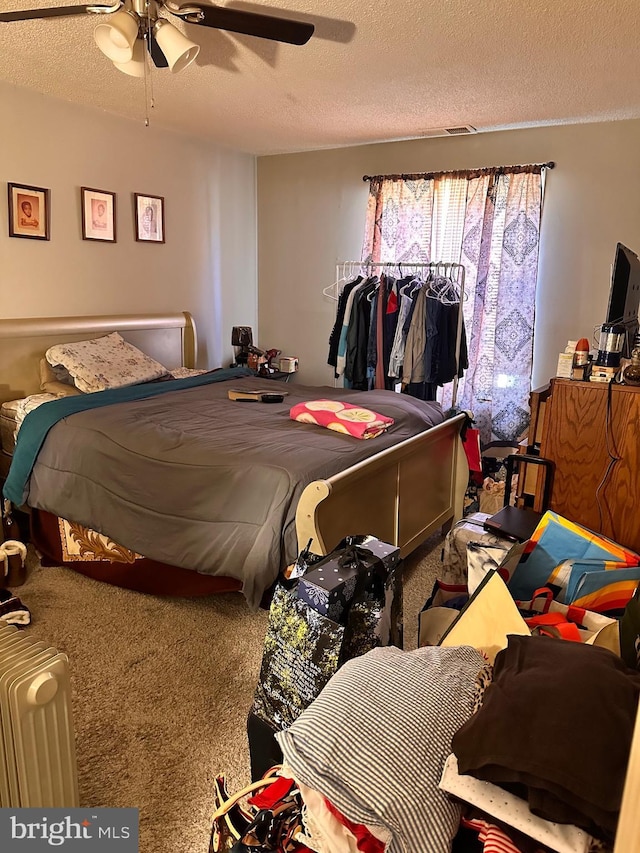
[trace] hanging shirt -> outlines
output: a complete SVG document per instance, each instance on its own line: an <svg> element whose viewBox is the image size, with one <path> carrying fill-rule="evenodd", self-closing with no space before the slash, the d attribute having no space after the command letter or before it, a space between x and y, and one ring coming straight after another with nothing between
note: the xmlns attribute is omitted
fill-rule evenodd
<svg viewBox="0 0 640 853"><path fill-rule="evenodd" d="M355 295L351 315L351 321L348 332L347 341L347 352L344 377L351 382L351 387L357 390L367 390L367 353L371 316L371 304L367 298L373 294L378 281L377 276L368 279Z"/></svg>
<svg viewBox="0 0 640 853"><path fill-rule="evenodd" d="M421 287L416 296L405 347L405 354L403 368L403 386L412 383L420 383L425 381L424 360L424 355L426 340L426 295L425 288Z"/></svg>
<svg viewBox="0 0 640 853"><path fill-rule="evenodd" d="M442 286L442 279L436 279L426 288L426 338L424 354L425 381L436 384L439 367L439 350L440 342L439 337L442 317L443 305L438 296Z"/></svg>
<svg viewBox="0 0 640 853"><path fill-rule="evenodd" d="M329 351L327 363L335 368L337 367L338 347L345 316L348 297L352 290L364 279L359 275L356 279L346 283L339 297L338 302L335 322L329 338Z"/></svg>
<svg viewBox="0 0 640 853"><path fill-rule="evenodd" d="M461 327L460 352L457 352L457 334L460 303L452 300L456 296L452 291L453 284L450 278L440 276L433 280L427 288L426 333L426 342L424 355L425 371L425 381L437 385L442 386L452 381L457 373L460 378L468 365L464 322Z"/></svg>
<svg viewBox="0 0 640 853"><path fill-rule="evenodd" d="M445 305L441 318L439 330L438 363L438 369L435 382L441 386L453 380L457 372L458 377L462 376L464 371L468 366L468 359L464 321L461 327L460 350L458 358L456 351L458 320L460 308L460 303Z"/></svg>
<svg viewBox="0 0 640 853"><path fill-rule="evenodd" d="M435 299L427 298L427 343L425 351L425 380L442 386L452 381L457 373L460 378L468 365L465 328L463 323L461 329L460 347L459 358L456 350L459 309L459 304L454 303L450 304L442 303Z"/></svg>
<svg viewBox="0 0 640 853"><path fill-rule="evenodd" d="M389 375L389 367L391 354L398 318L398 283L393 277L388 277L387 294L383 320L383 345L382 349L383 365L383 377L384 387L388 390L393 390L394 384Z"/></svg>
<svg viewBox="0 0 640 853"><path fill-rule="evenodd" d="M409 277L398 282L398 292L400 301L399 306L395 332L389 360L388 376L394 378L399 378L401 375L404 357L406 339L407 333L404 329L404 325L410 310L413 304L413 296L408 292L402 292L405 287L408 291L414 277Z"/></svg>
<svg viewBox="0 0 640 853"><path fill-rule="evenodd" d="M347 337L353 303L355 295L364 283L361 278L350 291L347 298L344 317L339 339L337 360L336 369L336 378L344 373L346 354Z"/></svg>
<svg viewBox="0 0 640 853"><path fill-rule="evenodd" d="M381 279L381 281L378 291L378 296L376 308L376 353L375 388L379 390L385 390L384 349L384 320L386 309L388 280L386 276Z"/></svg>
<svg viewBox="0 0 640 853"><path fill-rule="evenodd" d="M378 285L370 301L370 314L369 335L367 347L367 381L366 390L373 390L375 386L375 378L377 359L377 351L376 347L377 335L377 312L378 298L380 285Z"/></svg>
<svg viewBox="0 0 640 853"><path fill-rule="evenodd" d="M367 347L367 369L373 369L375 375L375 369L377 362L377 336L378 314L378 301L381 283L379 283L370 298L370 314L369 333Z"/></svg>

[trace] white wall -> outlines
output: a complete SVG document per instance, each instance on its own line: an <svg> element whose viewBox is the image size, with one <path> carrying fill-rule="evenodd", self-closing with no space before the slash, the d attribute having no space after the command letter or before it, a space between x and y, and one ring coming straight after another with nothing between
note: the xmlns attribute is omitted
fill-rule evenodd
<svg viewBox="0 0 640 853"><path fill-rule="evenodd" d="M200 365L214 367L228 362L231 355L231 326L241 324L257 326L255 158L154 127L131 121L0 83L0 114L3 118L0 139L0 181L47 187L51 192L51 241L10 238L8 234L8 204L0 203L0 313L4 318L188 310L194 314L200 335ZM80 195L81 185L117 192L117 244L82 241ZM165 196L166 244L137 243L134 238L133 192Z"/></svg>
<svg viewBox="0 0 640 853"><path fill-rule="evenodd" d="M605 321L612 262L618 240L640 254L640 121L630 121L497 132L463 137L410 141L258 158L259 340L301 358L300 380L314 384L333 384L326 358L335 305L321 293L334 279L336 261L360 258L368 188L362 175L447 170L556 160L557 168L548 173L543 215L534 350L534 387L543 384L555 371L558 353L569 339L592 338L594 326Z"/></svg>

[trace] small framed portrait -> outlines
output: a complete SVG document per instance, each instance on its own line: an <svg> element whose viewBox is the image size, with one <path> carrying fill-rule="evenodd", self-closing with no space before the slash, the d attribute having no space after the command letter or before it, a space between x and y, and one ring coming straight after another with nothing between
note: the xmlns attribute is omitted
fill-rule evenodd
<svg viewBox="0 0 640 853"><path fill-rule="evenodd" d="M116 243L116 193L93 188L81 187L82 235L84 240L90 240Z"/></svg>
<svg viewBox="0 0 640 853"><path fill-rule="evenodd" d="M134 193L135 207L136 241L165 243L164 203L164 197L151 196Z"/></svg>
<svg viewBox="0 0 640 853"><path fill-rule="evenodd" d="M15 237L48 240L50 239L50 210L49 189L13 183L8 183L9 227L9 237Z"/></svg>

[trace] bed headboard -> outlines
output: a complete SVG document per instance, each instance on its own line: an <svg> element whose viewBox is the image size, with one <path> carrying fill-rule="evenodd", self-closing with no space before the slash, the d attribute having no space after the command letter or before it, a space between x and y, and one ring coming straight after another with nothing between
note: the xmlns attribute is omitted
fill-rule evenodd
<svg viewBox="0 0 640 853"><path fill-rule="evenodd" d="M171 369L180 366L195 367L197 340L194 319L187 311L171 314L109 315L40 318L0 319L0 403L40 392L39 381L39 363L48 348L56 344L96 337L118 331L126 340Z"/></svg>

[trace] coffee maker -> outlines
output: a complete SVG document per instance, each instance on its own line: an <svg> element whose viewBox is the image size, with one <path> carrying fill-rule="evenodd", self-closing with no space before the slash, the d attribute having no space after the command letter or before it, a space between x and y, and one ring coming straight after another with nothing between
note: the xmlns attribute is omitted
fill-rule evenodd
<svg viewBox="0 0 640 853"><path fill-rule="evenodd" d="M620 369L621 357L627 334L626 328L623 324L604 323L601 327L597 357L592 368L590 380L594 382L609 382L613 380Z"/></svg>

